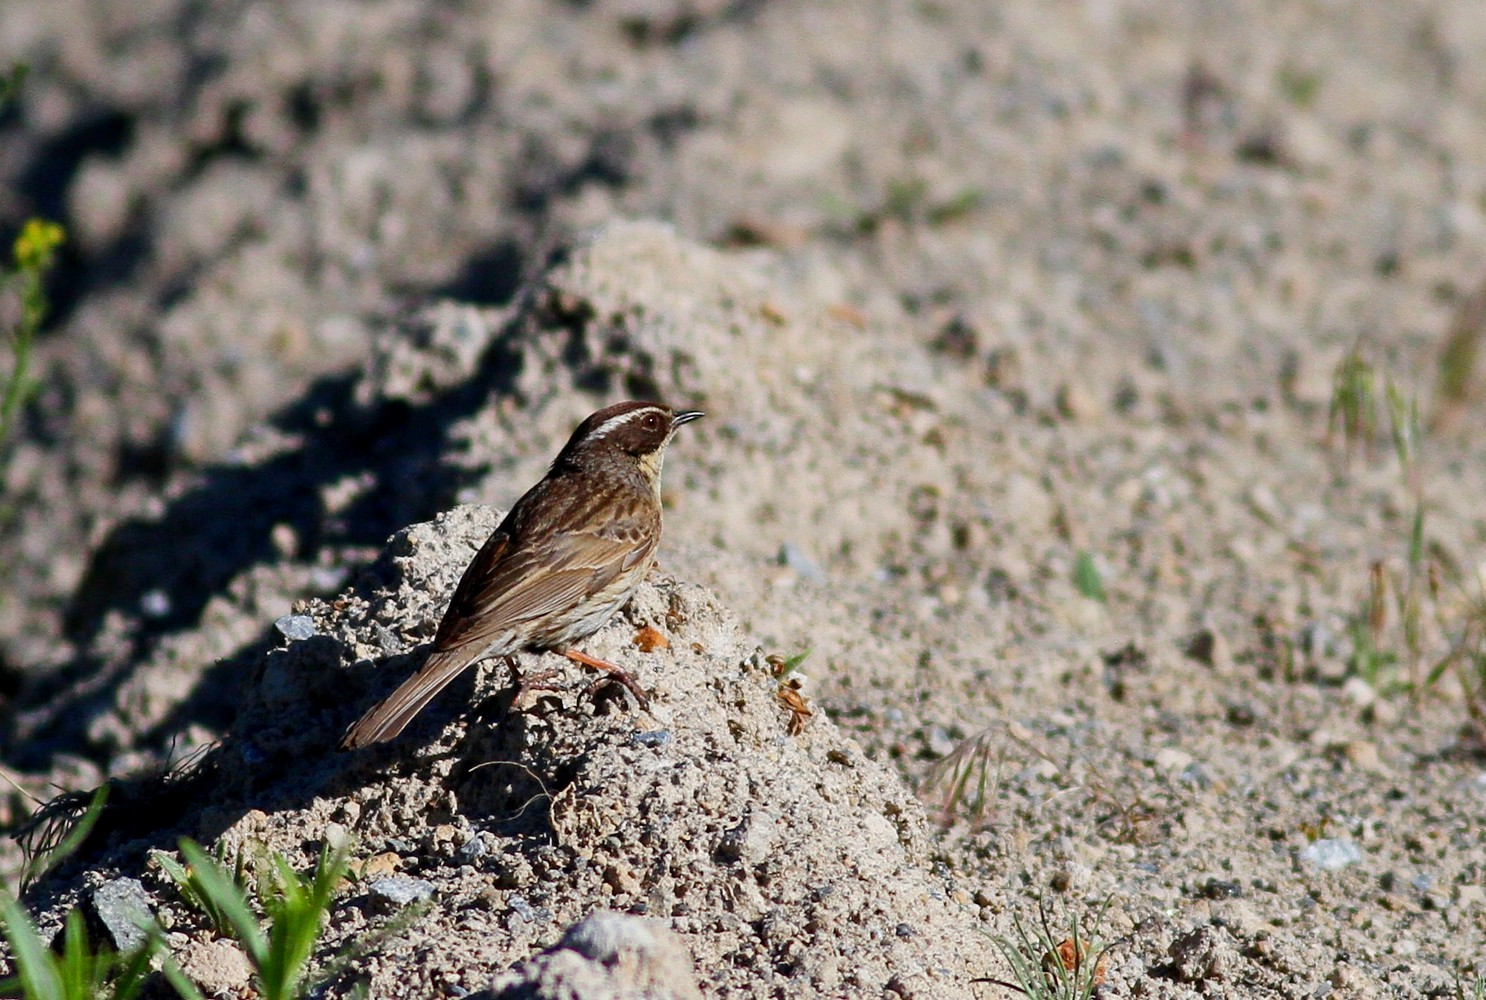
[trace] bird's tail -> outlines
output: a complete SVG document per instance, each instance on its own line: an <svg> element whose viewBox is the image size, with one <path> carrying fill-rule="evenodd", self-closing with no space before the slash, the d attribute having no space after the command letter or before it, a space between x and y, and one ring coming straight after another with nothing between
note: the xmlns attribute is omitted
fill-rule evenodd
<svg viewBox="0 0 1486 1000"><path fill-rule="evenodd" d="M448 650L435 652L417 672L401 684L392 694L369 710L344 734L339 746L340 750L352 750L396 738L427 704L470 664L472 659L469 648L455 648Z"/></svg>

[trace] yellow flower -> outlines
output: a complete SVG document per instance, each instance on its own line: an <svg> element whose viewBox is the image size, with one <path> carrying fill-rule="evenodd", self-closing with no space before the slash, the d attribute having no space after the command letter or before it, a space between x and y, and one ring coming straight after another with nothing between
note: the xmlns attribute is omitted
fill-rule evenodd
<svg viewBox="0 0 1486 1000"><path fill-rule="evenodd" d="M15 241L13 251L17 267L20 271L39 271L47 269L51 264L55 250L65 239L63 227L53 222L32 218L27 221Z"/></svg>

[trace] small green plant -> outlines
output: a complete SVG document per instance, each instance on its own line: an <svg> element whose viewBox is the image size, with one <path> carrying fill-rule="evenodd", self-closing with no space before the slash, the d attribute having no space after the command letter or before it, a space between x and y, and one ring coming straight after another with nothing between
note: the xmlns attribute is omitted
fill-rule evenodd
<svg viewBox="0 0 1486 1000"><path fill-rule="evenodd" d="M1328 416L1327 437L1328 443L1334 440L1334 436L1339 430L1345 444L1347 459L1351 458L1359 446L1370 454L1374 448L1378 432L1378 413L1377 372L1359 339L1339 362L1333 373L1331 398Z"/></svg>
<svg viewBox="0 0 1486 1000"><path fill-rule="evenodd" d="M1348 663L1349 672L1359 677L1380 694L1390 693L1401 687L1408 687L1399 677L1399 655L1387 646L1387 580L1382 562L1374 562L1371 568L1368 599L1365 612L1354 619L1351 625L1352 653Z"/></svg>
<svg viewBox="0 0 1486 1000"><path fill-rule="evenodd" d="M1441 612L1441 624L1449 636L1449 647L1445 655L1434 665L1426 679L1426 686L1433 686L1448 672L1453 673L1460 687L1468 718L1478 744L1486 747L1486 581L1478 577L1471 589L1461 588L1459 603L1450 617Z"/></svg>
<svg viewBox="0 0 1486 1000"><path fill-rule="evenodd" d="M18 95L29 71L29 66L23 64L12 67L10 71L0 78L0 111L4 110Z"/></svg>
<svg viewBox="0 0 1486 1000"><path fill-rule="evenodd" d="M1370 455L1374 453L1383 415L1402 479L1410 495L1412 508L1404 551L1403 571L1391 581L1403 654L1386 646L1387 596L1391 583L1382 563L1374 563L1371 571L1367 607L1352 628L1354 651L1351 669L1376 690L1406 690L1417 696L1427 685L1423 667L1425 659L1424 605L1431 570L1426 563L1425 534L1426 500L1424 494L1422 469L1424 433L1417 397L1405 394L1391 378L1381 377L1359 341L1339 363L1333 377L1333 390L1328 427L1328 441L1340 429L1348 459L1360 448ZM1398 678L1400 662L1407 661L1406 677Z"/></svg>
<svg viewBox="0 0 1486 1000"><path fill-rule="evenodd" d="M793 675L811 654L813 650L808 647L801 652L787 658L776 654L771 654L764 659L776 679L784 680Z"/></svg>
<svg viewBox="0 0 1486 1000"><path fill-rule="evenodd" d="M62 227L54 223L32 218L24 224L13 246L13 268L0 267L0 292L14 287L19 306L18 315L11 327L5 331L10 351L9 372L0 372L0 442L7 436L16 414L35 391L37 384L29 372L36 335L46 315L48 307L45 290L45 276L55 263L56 250L65 239Z"/></svg>
<svg viewBox="0 0 1486 1000"><path fill-rule="evenodd" d="M928 200L929 191L927 182L923 178L910 176L890 179L887 188L883 214L906 223L914 221L921 213Z"/></svg>
<svg viewBox="0 0 1486 1000"><path fill-rule="evenodd" d="M939 822L949 827L962 815L976 825L984 823L995 799L1004 757L1004 746L994 738L1000 727L990 727L962 741L947 755L932 766L919 789L920 798L937 807Z"/></svg>
<svg viewBox="0 0 1486 1000"><path fill-rule="evenodd" d="M190 870L194 890L207 900L212 912L219 912L245 951L254 970L255 984L263 1000L292 1000L302 995L307 982L310 960L321 935L322 925L337 889L349 870L348 849L323 848L313 874L300 877L281 855L273 854L258 895L268 926L266 931L253 911L244 889L222 865L191 840L183 840L179 846Z"/></svg>
<svg viewBox="0 0 1486 1000"><path fill-rule="evenodd" d="M48 948L41 938L29 914L17 901L9 901L0 912L5 937L11 948L16 975L0 982L0 991L9 996L19 995L28 1000L130 1000L140 994L151 971L151 963L159 944L158 936L152 935L139 947L124 956L108 948L94 949L87 936L81 913L75 909L68 915L60 953Z"/></svg>
<svg viewBox="0 0 1486 1000"><path fill-rule="evenodd" d="M175 884L178 892L186 903L207 917L214 930L223 935L234 935L234 926L229 914L205 888L198 869L182 865L167 853L159 850L151 852L152 858ZM230 876L234 885L246 896L248 885L248 875L245 851L240 848L236 854ZM225 872L226 844L220 840L212 852L212 859L217 869Z"/></svg>
<svg viewBox="0 0 1486 1000"><path fill-rule="evenodd" d="M1277 82L1280 90L1291 103L1300 108L1308 108L1313 105L1319 93L1323 80L1319 73L1306 71L1292 65L1287 64L1279 70Z"/></svg>
<svg viewBox="0 0 1486 1000"><path fill-rule="evenodd" d="M993 940L1012 969L1013 982L987 978L978 980L1009 988L1035 1000L1090 1000L1106 976L1108 944L1099 937L1099 930L1111 900L1106 899L1094 917L1091 931L1084 932L1076 916L1068 915L1066 933L1055 928L1044 901L1040 896L1037 902L1037 923L1029 926L1018 914L1013 914L1014 937L998 936Z"/></svg>
<svg viewBox="0 0 1486 1000"><path fill-rule="evenodd" d="M1445 429L1459 425L1466 416L1468 408L1479 393L1479 378L1477 370L1480 360L1482 339L1486 337L1486 281L1459 304L1449 332L1442 344L1438 358L1434 400L1435 406L1431 421L1431 427Z"/></svg>
<svg viewBox="0 0 1486 1000"><path fill-rule="evenodd" d="M1106 604L1107 597L1100 572L1092 554L1086 550L1080 550L1076 556L1073 582L1079 593L1089 599Z"/></svg>

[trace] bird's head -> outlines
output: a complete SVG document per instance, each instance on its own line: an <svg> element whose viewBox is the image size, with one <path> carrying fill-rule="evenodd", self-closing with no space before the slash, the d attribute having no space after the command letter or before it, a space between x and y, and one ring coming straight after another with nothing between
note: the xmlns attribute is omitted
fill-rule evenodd
<svg viewBox="0 0 1486 1000"><path fill-rule="evenodd" d="M581 467L591 461L624 456L638 463L649 476L658 479L665 450L677 428L704 415L701 411L690 410L678 411L659 403L627 401L597 411L584 420L574 432L554 463L554 468L575 466Z"/></svg>

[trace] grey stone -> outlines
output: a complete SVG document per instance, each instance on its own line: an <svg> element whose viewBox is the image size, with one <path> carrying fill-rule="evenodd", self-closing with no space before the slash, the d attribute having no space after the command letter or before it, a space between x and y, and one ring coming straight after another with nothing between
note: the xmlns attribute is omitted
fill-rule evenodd
<svg viewBox="0 0 1486 1000"><path fill-rule="evenodd" d="M309 639L316 634L315 622L309 615L286 615L276 620L275 627L284 637L292 641L299 641Z"/></svg>
<svg viewBox="0 0 1486 1000"><path fill-rule="evenodd" d="M115 949L122 953L133 951L145 943L149 935L146 928L154 923L154 901L138 879L124 877L114 879L94 889L89 897L87 914L108 937Z"/></svg>
<svg viewBox="0 0 1486 1000"><path fill-rule="evenodd" d="M497 977L489 993L496 1000L552 1000L575 997L598 1000L701 1000L690 957L676 936L661 924L639 917L599 911L569 928L557 945L533 957L521 967Z"/></svg>
<svg viewBox="0 0 1486 1000"><path fill-rule="evenodd" d="M386 876L371 881L368 885L368 892L374 899L392 907L400 908L431 898L435 888L431 881L407 876Z"/></svg>
<svg viewBox="0 0 1486 1000"><path fill-rule="evenodd" d="M1339 839L1321 839L1310 844L1300 852L1301 859L1322 871L1336 871L1361 861L1363 856L1361 850L1349 840Z"/></svg>

